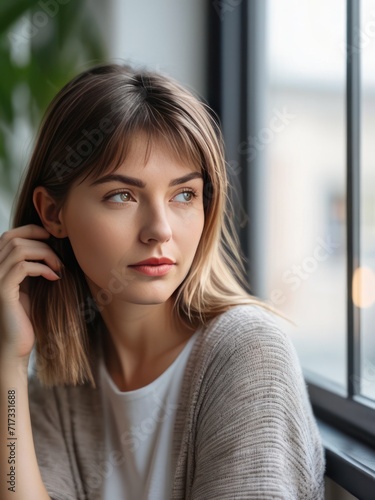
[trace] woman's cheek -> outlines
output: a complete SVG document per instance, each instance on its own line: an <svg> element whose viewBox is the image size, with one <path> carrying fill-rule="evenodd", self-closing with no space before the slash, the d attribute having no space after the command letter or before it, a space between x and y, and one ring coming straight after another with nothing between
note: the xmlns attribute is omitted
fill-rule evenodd
<svg viewBox="0 0 375 500"><path fill-rule="evenodd" d="M99 273L106 267L106 262L109 256L112 246L107 236L100 231L100 226L93 224L87 224L82 227L76 227L76 230L71 232L70 237L70 242L74 253L78 263L83 272L89 276Z"/></svg>

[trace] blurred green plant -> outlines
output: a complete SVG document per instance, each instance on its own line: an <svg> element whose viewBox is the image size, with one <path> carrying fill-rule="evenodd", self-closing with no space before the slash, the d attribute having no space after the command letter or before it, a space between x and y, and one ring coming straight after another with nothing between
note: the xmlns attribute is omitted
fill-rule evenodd
<svg viewBox="0 0 375 500"><path fill-rule="evenodd" d="M91 7L95 6L94 1L56 0L1 0L0 11L0 187L13 195L18 183L18 174L24 165L20 165L19 151L25 146L20 144L19 129L20 117L35 134L46 107L62 86L78 73L89 66L102 62L107 57L104 42L101 38Z"/></svg>

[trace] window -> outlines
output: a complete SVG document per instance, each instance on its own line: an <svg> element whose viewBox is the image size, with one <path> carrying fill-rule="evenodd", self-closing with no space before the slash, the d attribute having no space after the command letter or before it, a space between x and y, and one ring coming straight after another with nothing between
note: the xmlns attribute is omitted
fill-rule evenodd
<svg viewBox="0 0 375 500"><path fill-rule="evenodd" d="M341 0L302 2L295 0L271 1L267 3L266 31L267 35L267 110L264 127L258 131L258 146L267 148L266 169L267 211L265 256L263 270L266 287L266 297L296 321L298 328L291 329L286 325L299 354L304 369L318 374L343 390L346 386L346 294L345 185L346 179L345 150L345 3Z"/></svg>
<svg viewBox="0 0 375 500"><path fill-rule="evenodd" d="M244 254L248 260L248 272L251 291L280 309L297 323L297 329L280 319L281 325L290 335L299 355L315 415L320 423L326 449L327 475L361 498L368 497L368 488L374 488L375 405L375 208L374 157L375 153L375 0L319 0L301 2L297 0L261 0L243 1L225 0L212 3L210 15L210 44L209 101L220 117L225 138L229 174L240 195L234 199L238 215L237 226Z"/></svg>
<svg viewBox="0 0 375 500"><path fill-rule="evenodd" d="M359 393L366 397L375 400L375 334L374 330L375 318L375 192L374 166L375 148L374 139L375 134L375 2L370 0L363 0L361 4L360 21L360 31L358 35L358 42L361 49L361 117L360 126L361 134L360 151L361 155L359 196L360 204L360 266L363 272L358 275L360 288L359 294L354 297L361 311L360 322L360 362Z"/></svg>

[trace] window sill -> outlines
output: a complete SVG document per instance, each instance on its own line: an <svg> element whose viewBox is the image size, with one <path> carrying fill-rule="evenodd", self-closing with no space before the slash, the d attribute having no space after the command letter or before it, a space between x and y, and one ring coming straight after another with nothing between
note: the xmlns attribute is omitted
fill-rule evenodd
<svg viewBox="0 0 375 500"><path fill-rule="evenodd" d="M325 449L326 463L326 475L353 495L362 500L373 500L375 496L375 453L374 449L330 425L318 418L316 419Z"/></svg>

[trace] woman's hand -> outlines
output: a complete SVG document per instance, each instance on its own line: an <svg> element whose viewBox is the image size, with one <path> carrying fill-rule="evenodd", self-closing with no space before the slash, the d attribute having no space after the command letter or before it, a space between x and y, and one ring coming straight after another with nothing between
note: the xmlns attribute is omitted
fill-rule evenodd
<svg viewBox="0 0 375 500"><path fill-rule="evenodd" d="M28 360L35 341L34 330L30 320L30 302L28 290L29 277L42 276L49 280L58 280L59 276L54 271L59 272L63 265L49 245L39 240L48 239L50 235L43 227L34 224L30 224L12 229L2 234L0 238L0 354L13 357L17 361ZM44 264L36 261L44 261Z"/></svg>

